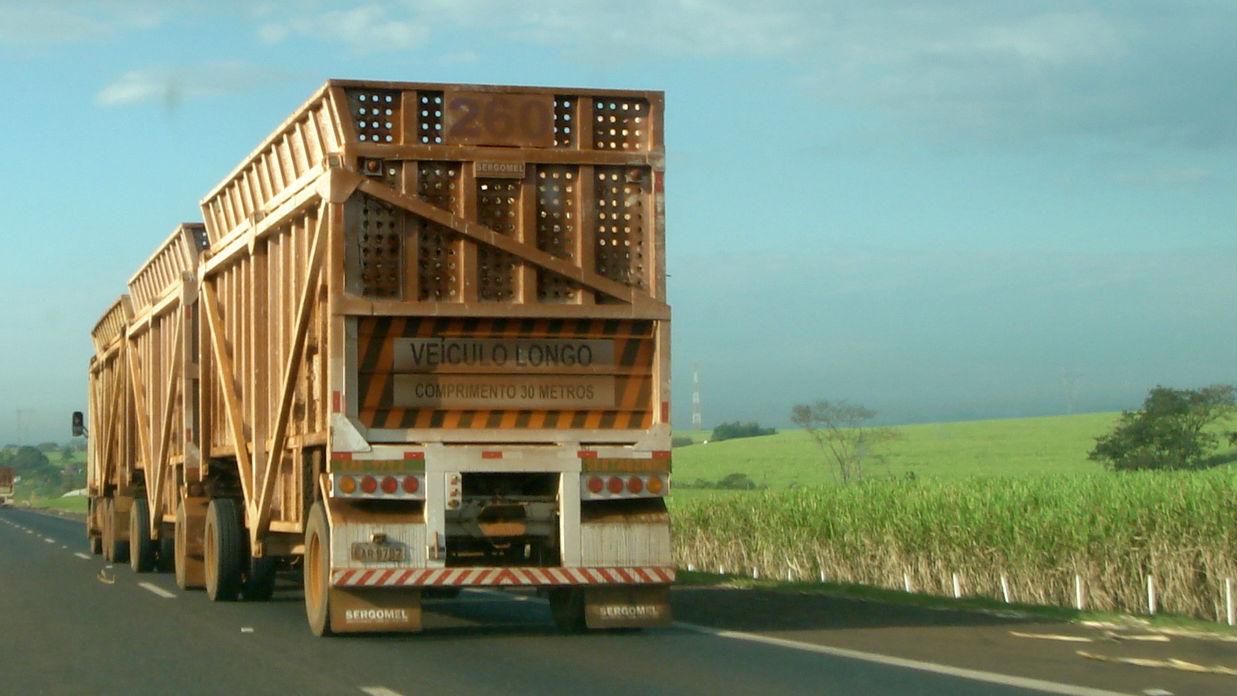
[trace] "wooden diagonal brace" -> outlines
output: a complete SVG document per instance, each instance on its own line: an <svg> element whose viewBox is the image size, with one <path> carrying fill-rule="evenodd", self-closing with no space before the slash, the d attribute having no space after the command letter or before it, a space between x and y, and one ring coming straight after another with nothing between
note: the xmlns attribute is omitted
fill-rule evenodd
<svg viewBox="0 0 1237 696"><path fill-rule="evenodd" d="M163 489L169 473L168 454L174 408L174 400L177 394L181 361L182 347L185 320L182 312L174 312L177 317L175 334L173 342L173 361L168 373L169 377L165 398L161 432L159 453L153 464L155 479L153 488L148 484L147 489L150 506L149 522L152 539L159 527L163 514Z"/></svg>
<svg viewBox="0 0 1237 696"><path fill-rule="evenodd" d="M323 254L328 225L328 203L324 201L318 208L317 223L311 247L304 284L299 301L295 328L292 344L284 370L278 410L273 429L273 439L269 450L256 512L256 522L250 525L251 548L260 549L260 539L269 525L271 514L270 507L274 486L276 467L282 458L297 377L303 358L304 346L312 314L313 302L318 293Z"/></svg>
<svg viewBox="0 0 1237 696"><path fill-rule="evenodd" d="M139 425L136 429L138 434L138 453L148 468L153 455L152 450L153 444L148 440L147 427L148 421L144 396L145 390L145 385L140 367L137 363L137 352L136 345L127 337L123 339L126 343L124 351L131 393L133 399L136 419Z"/></svg>
<svg viewBox="0 0 1237 696"><path fill-rule="evenodd" d="M233 441L233 447L237 460L244 497L248 501L252 499L253 488L248 439L245 434L242 405L234 383L235 373L224 341L223 328L218 307L217 294L211 278L205 278L202 283L202 305L207 322L217 378L220 382L227 418Z"/></svg>
<svg viewBox="0 0 1237 696"><path fill-rule="evenodd" d="M119 426L119 413L121 409L121 397L124 389L123 385L113 385L111 406L108 412L107 425L105 429L105 443L101 487L101 491L106 489L106 485L114 463L113 453L120 434L116 432ZM113 372L113 380L120 379L123 375L122 370L116 369Z"/></svg>
<svg viewBox="0 0 1237 696"><path fill-rule="evenodd" d="M617 282L531 246L526 245L511 237L497 233L487 227L464 219L414 197L403 195L386 186L353 174L361 180L357 188L369 195L406 210L447 228L469 239L501 250L519 258L528 263L576 282L583 286L632 304L651 301L642 297L630 286Z"/></svg>

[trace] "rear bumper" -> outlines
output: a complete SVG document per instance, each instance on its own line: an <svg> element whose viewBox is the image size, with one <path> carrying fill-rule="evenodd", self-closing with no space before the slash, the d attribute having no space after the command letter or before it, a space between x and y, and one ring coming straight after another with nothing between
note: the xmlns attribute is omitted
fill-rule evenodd
<svg viewBox="0 0 1237 696"><path fill-rule="evenodd" d="M674 583L675 568L663 566L644 567L599 567L577 568L548 567L509 567L393 569L336 569L332 571L331 582L334 587L559 587L586 586L663 585Z"/></svg>

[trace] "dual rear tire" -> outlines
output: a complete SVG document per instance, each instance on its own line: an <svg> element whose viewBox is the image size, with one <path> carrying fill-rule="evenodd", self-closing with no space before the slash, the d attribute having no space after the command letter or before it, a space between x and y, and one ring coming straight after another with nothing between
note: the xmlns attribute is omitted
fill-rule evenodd
<svg viewBox="0 0 1237 696"><path fill-rule="evenodd" d="M276 581L277 558L269 556L255 558L250 556L239 509L234 499L221 498L210 501L206 516L203 548L206 592L211 601L234 601L240 598L250 601L265 601L271 599ZM178 515L178 529L184 528Z"/></svg>
<svg viewBox="0 0 1237 696"><path fill-rule="evenodd" d="M129 536L130 556L129 560L131 568L138 573L146 573L155 570L159 543L149 537L149 507L146 498L138 498L134 502L130 512Z"/></svg>

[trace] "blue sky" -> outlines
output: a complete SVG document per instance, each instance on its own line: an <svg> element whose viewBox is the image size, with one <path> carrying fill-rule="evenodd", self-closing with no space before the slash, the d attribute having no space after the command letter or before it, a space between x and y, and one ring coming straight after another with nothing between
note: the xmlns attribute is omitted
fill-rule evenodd
<svg viewBox="0 0 1237 696"><path fill-rule="evenodd" d="M793 403L840 397L865 403L890 423L1133 408L1152 385L1194 386L1237 379L1237 8L1232 2L717 2L674 0L534 5L472 1L271 4L266 3L135 2L0 3L0 73L3 77L0 262L0 443L16 440L19 408L26 440L64 439L68 412L84 406L89 329L140 263L179 221L200 219L197 201L327 77L661 89L667 91L668 247L675 358L674 420L689 423L691 370L699 365L706 426L739 418L786 425Z"/></svg>

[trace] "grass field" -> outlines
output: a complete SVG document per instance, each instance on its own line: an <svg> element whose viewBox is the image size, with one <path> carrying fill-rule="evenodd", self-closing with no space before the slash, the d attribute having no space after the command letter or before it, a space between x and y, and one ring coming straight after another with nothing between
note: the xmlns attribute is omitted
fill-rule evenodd
<svg viewBox="0 0 1237 696"><path fill-rule="evenodd" d="M1231 511L1237 496L1237 449L1226 444L1216 451L1216 460L1229 463L1204 472L1110 472L1086 458L1096 438L1109 430L1119 413L907 426L898 428L903 438L886 447L884 461L867 466L864 481L842 487L806 432L788 431L771 436L683 446L674 450L674 494L670 502L676 531L676 552L681 566L798 580L817 579L822 570L830 579L894 589L908 582L919 592L950 594L953 574L959 574L964 595L1000 597L1003 574L1020 602L1071 605L1076 574L1086 586L1087 607L1138 613L1146 610L1146 575L1156 578L1160 610L1214 620L1222 613L1224 578L1237 578L1237 517ZM738 472L765 488L757 491L722 491L689 487L697 479L715 481ZM687 433L700 442L707 433Z"/></svg>
<svg viewBox="0 0 1237 696"><path fill-rule="evenodd" d="M864 478L903 478L913 473L916 478L960 479L978 476L1026 477L1048 474L1083 474L1104 472L1103 466L1086 458L1097 438L1110 430L1120 413L1097 413L1066 416L896 426L900 439L881 448L882 459L864 464ZM757 484L774 490L802 486L836 484L835 472L804 430L785 430L775 435L677 447L673 453L675 494L689 498L699 494L689 486L698 479L717 481L732 473L743 473ZM708 437L708 431L676 431L675 436L689 436L699 444ZM1223 447L1216 454L1233 458L1237 450Z"/></svg>

